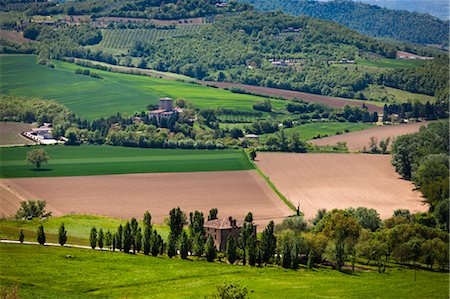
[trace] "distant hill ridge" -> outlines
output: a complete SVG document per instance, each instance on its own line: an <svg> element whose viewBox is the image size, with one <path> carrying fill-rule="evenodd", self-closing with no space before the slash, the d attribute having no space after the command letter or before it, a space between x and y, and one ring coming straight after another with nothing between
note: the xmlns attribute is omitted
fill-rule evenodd
<svg viewBox="0 0 450 299"><path fill-rule="evenodd" d="M424 44L436 44L448 46L449 21L444 21L430 15L402 10L393 10L372 5L350 1L339 0L326 2L299 0L239 0L242 2L253 4L255 8L263 11L280 10L293 15L306 15L322 19L334 21L353 29L363 34L375 37L391 38L403 41Z"/></svg>

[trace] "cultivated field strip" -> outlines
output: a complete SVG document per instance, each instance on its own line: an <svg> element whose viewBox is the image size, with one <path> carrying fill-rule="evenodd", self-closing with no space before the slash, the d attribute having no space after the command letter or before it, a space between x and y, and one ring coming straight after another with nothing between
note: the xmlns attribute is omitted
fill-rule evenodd
<svg viewBox="0 0 450 299"><path fill-rule="evenodd" d="M104 48L117 49L128 49L132 46L134 42L138 41L145 42L151 42L166 38L178 36L188 34L199 31L202 25L188 25L186 26L180 26L175 29L124 29L104 30L102 31L103 37L100 46Z"/></svg>
<svg viewBox="0 0 450 299"><path fill-rule="evenodd" d="M30 178L26 179L2 179L0 183L14 193L5 194L9 209L4 211L0 207L0 213L5 214L12 211L16 211L20 204L21 197L25 196L30 199L45 199L54 216L59 216L71 213L101 215L117 218L140 217L147 210L151 211L153 222L160 224L173 207L179 207L186 212L198 210L206 214L212 208L218 208L220 217L234 217L243 218L249 211L253 212L255 221L263 228L271 219L276 220L291 215L292 211L282 202L256 171L246 170L242 171L210 172L136 174L83 177ZM15 202L11 202L14 194L17 194Z"/></svg>
<svg viewBox="0 0 450 299"><path fill-rule="evenodd" d="M306 218L312 219L316 214L318 209L326 208L326 210L362 207L375 208L383 219L392 216L393 211L397 209L408 209L412 212L426 211L427 207L423 204L420 192L414 190L414 186L411 182L401 179L394 169L390 162L390 155L355 154L302 154L280 153L258 153L256 163L275 185L282 194L296 206L300 204L300 210L305 213Z"/></svg>

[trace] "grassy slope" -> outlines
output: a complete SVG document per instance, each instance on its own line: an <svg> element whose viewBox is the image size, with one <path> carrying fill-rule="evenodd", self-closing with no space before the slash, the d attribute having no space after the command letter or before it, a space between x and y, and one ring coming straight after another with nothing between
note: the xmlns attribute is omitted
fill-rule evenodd
<svg viewBox="0 0 450 299"><path fill-rule="evenodd" d="M288 135L294 132L299 133L302 140L310 140L319 134L322 136L326 135L331 136L336 135L336 132L344 133L347 128L350 132L362 130L373 127L375 125L363 123L352 123L346 122L342 123L338 122L325 122L323 123L309 123L291 128L285 129L285 133ZM265 140L268 135L261 135L261 140Z"/></svg>
<svg viewBox="0 0 450 299"><path fill-rule="evenodd" d="M126 221L122 220L103 216L83 215L67 215L60 217L51 217L45 220L35 219L30 221L24 220L0 220L0 239L8 239L17 240L21 229L24 229L25 241L29 241L36 242L37 238L36 232L39 225L43 224L46 235L46 241L50 243L58 243L58 230L61 223L63 222L68 233L68 244L89 245L89 239L90 229L95 226L98 231L101 227L105 233L109 230L113 233L117 231L117 229L120 224L124 225ZM162 237L166 240L169 234L169 227L166 226L154 225L154 227Z"/></svg>
<svg viewBox="0 0 450 299"><path fill-rule="evenodd" d="M418 101L425 104L428 100L431 104L436 101L436 98L432 96L420 94L413 93L393 88L372 84L363 91L366 98L380 101L382 97L387 97L391 101L405 103L409 101L414 102Z"/></svg>
<svg viewBox="0 0 450 299"><path fill-rule="evenodd" d="M418 271L415 283L413 271L404 269L394 268L383 274L375 272L358 272L347 274L325 269L309 271L305 270L294 271L277 268L254 268L246 266L237 266L199 261L185 261L177 258L171 259L160 257L134 256L121 253L103 252L91 250L22 245L0 244L0 266L2 270L0 277L0 284L4 286L20 285L20 298L88 298L92 297L135 298L202 298L213 291L217 285L226 281L236 282L249 289L251 298L410 298L448 298L448 274Z"/></svg>
<svg viewBox="0 0 450 299"><path fill-rule="evenodd" d="M356 60L357 65L361 65L370 67L379 68L415 68L426 62L419 60L406 60L388 59L384 58L386 59L370 60L366 60L360 59Z"/></svg>
<svg viewBox="0 0 450 299"><path fill-rule="evenodd" d="M86 146L77 147L63 146L50 146L44 147L50 157L49 165L43 165L44 171L35 171L33 166L27 164L25 160L26 152L31 149L26 147L6 148L0 148L0 177L37 177L60 176L96 175L109 174L138 173L173 172L213 171L232 170L241 170L254 169L242 150L197 150L133 148L104 146Z"/></svg>
<svg viewBox="0 0 450 299"><path fill-rule="evenodd" d="M261 98L255 96L239 94L213 88L170 80L160 79L142 76L113 73L96 70L104 79L98 79L73 73L79 66L72 64L58 61L54 61L55 69L37 64L35 56L7 56L0 56L0 66L2 79L0 83L0 90L2 94L29 96L37 96L49 99L53 99L65 105L80 116L89 119L109 116L121 112L131 113L144 110L147 104L155 104L160 97L167 96L174 98L184 98L192 102L199 108L206 108L225 107L229 109L235 109L253 111L252 105ZM286 102L279 100L272 100L273 107L280 108L284 106Z"/></svg>

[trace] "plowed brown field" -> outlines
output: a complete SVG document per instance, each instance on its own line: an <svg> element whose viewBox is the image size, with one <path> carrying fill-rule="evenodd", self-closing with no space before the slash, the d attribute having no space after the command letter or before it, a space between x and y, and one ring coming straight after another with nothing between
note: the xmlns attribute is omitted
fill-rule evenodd
<svg viewBox="0 0 450 299"><path fill-rule="evenodd" d="M78 177L33 178L23 179L4 179L0 181L0 214L13 214L20 205L21 198L46 200L48 209L56 216L73 213L102 215L120 218L141 217L145 211L150 210L154 223L162 223L164 218L168 216L170 209L178 206L186 212L201 210L206 216L211 208L218 208L220 217L226 217L230 216L242 218L251 210L256 221L262 228L271 219L279 219L293 213L277 196L255 171L227 171L219 172L176 173L140 174Z"/></svg>
<svg viewBox="0 0 450 299"><path fill-rule="evenodd" d="M428 122L421 122L417 123L394 125L387 125L354 132L318 139L308 141L317 145L335 145L339 142L347 142L347 145L350 151L362 151L364 148L369 149L369 143L371 137L375 137L378 142L389 137L391 138L389 148L395 138L402 135L418 132L421 126L426 126Z"/></svg>
<svg viewBox="0 0 450 299"><path fill-rule="evenodd" d="M258 86L249 85L234 83L222 82L204 81L198 80L197 82L203 85L215 86L219 88L227 88L236 87L244 89L248 92L261 95L276 96L280 96L286 99L290 99L297 98L302 99L309 102L320 103L333 107L340 108L344 107L345 105L356 106L361 107L363 103L368 107L368 111L382 113L383 111L383 107L376 106L368 103L364 103L364 101L350 100L345 99L308 93L290 90L285 90L281 89Z"/></svg>
<svg viewBox="0 0 450 299"><path fill-rule="evenodd" d="M421 194L417 191L413 191L414 187L411 182L401 179L390 163L390 155L350 154L301 154L279 153L258 153L257 164L260 168L270 179L282 194L286 196L294 205L300 204L300 208L305 214L306 218L313 218L318 209L324 208L330 210L334 208L365 207L376 209L382 218L390 217L394 210L401 208L408 209L412 212L428 210L421 202Z"/></svg>

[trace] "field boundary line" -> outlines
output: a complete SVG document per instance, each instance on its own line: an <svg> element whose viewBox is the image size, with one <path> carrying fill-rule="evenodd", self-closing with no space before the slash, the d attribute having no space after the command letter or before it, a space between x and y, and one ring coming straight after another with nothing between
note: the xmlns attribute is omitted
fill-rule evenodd
<svg viewBox="0 0 450 299"><path fill-rule="evenodd" d="M273 182L271 181L269 177L265 175L255 163L249 157L248 152L246 152L246 155L249 161L255 168L255 169L258 173L264 180L269 186L276 194L291 210L295 211L297 210L291 201L286 198L277 188Z"/></svg>

